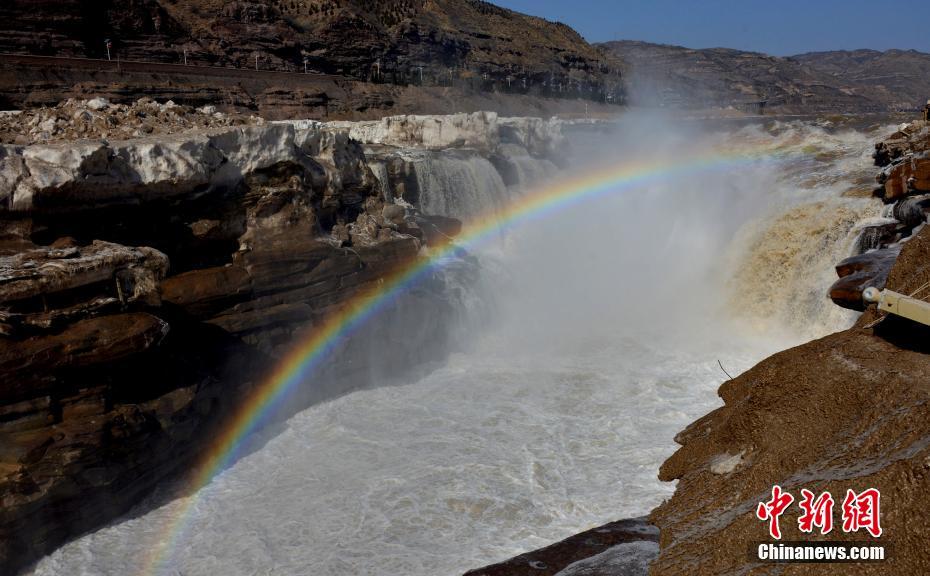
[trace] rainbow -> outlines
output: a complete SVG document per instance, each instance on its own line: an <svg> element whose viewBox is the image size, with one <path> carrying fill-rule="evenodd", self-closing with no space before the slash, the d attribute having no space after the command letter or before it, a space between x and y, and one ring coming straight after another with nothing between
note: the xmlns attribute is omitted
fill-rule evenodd
<svg viewBox="0 0 930 576"><path fill-rule="evenodd" d="M755 145L751 149L717 150L711 154L690 156L675 162L652 161L613 165L586 173L579 177L558 180L550 185L522 196L509 206L477 218L465 226L454 243L431 249L429 254L399 268L380 280L370 289L357 294L336 312L332 314L295 345L274 370L235 411L195 470L191 486L192 494L161 530L159 540L148 555L141 572L145 576L164 575L179 543L187 532L192 510L205 493L210 480L234 461L247 438L273 415L291 391L307 380L336 346L407 290L434 271L444 266L448 256L461 247L474 247L493 237L503 228L517 226L531 220L542 218L579 203L618 193L649 181L711 170L728 170L760 159L787 156L788 151L763 145Z"/></svg>

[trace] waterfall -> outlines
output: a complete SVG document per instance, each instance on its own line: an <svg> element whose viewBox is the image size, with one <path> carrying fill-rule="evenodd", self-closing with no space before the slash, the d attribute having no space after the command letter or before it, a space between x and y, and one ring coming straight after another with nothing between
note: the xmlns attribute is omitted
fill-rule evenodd
<svg viewBox="0 0 930 576"><path fill-rule="evenodd" d="M501 176L490 161L476 151L463 149L422 152L407 152L408 160L412 163L419 193L418 206L423 213L453 217L465 220L506 205L510 198L507 188Z"/></svg>
<svg viewBox="0 0 930 576"><path fill-rule="evenodd" d="M517 180L515 185L521 189L525 189L543 182L547 179L555 175L558 169L552 162L547 159L541 159L525 154L521 155L509 156L508 159L515 168Z"/></svg>
<svg viewBox="0 0 930 576"><path fill-rule="evenodd" d="M773 198L772 208L744 226L729 251L729 301L737 315L760 333L783 332L795 339L815 338L848 327L857 317L857 313L835 306L826 295L830 286L837 278L833 267L846 257L859 253L869 239L862 237L863 227L884 222L882 205L870 196L872 169L869 156L878 132L839 131L831 132L813 124L795 122L770 126L763 137L772 138L788 152L804 151L785 165L778 176L769 183L769 193ZM745 136L759 129L751 127L739 131Z"/></svg>
<svg viewBox="0 0 930 576"><path fill-rule="evenodd" d="M371 169L373 174L379 183L384 201L389 204L394 203L394 198L391 190L387 168L384 163L372 159L368 164Z"/></svg>
<svg viewBox="0 0 930 576"><path fill-rule="evenodd" d="M549 159L533 156L522 146L515 144L501 144L496 153L491 159L498 171L502 176L505 183L510 188L518 191L527 189L543 182L557 173L558 169Z"/></svg>

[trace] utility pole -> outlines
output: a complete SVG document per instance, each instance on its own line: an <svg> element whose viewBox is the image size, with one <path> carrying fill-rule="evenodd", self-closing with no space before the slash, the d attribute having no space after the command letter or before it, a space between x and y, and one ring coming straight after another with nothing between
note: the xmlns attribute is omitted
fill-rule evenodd
<svg viewBox="0 0 930 576"><path fill-rule="evenodd" d="M303 60L304 69L304 73L307 74L308 72L308 58L305 57Z"/></svg>
<svg viewBox="0 0 930 576"><path fill-rule="evenodd" d="M108 61L111 61L111 51L112 43L111 41L108 37L104 42L105 44L107 56Z"/></svg>
<svg viewBox="0 0 930 576"><path fill-rule="evenodd" d="M420 84L422 87L423 83L423 66L421 65L418 66Z"/></svg>
<svg viewBox="0 0 930 576"><path fill-rule="evenodd" d="M183 62L186 67L188 64L187 54L188 52L186 45L183 50Z"/></svg>

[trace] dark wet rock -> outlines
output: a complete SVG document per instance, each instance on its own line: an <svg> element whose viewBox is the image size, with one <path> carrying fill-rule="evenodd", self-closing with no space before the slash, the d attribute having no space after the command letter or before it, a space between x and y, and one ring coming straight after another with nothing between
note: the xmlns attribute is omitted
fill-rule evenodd
<svg viewBox="0 0 930 576"><path fill-rule="evenodd" d="M927 218L930 213L930 195L920 195L906 198L901 201L896 203L893 208L892 216L907 228L912 229L926 222Z"/></svg>
<svg viewBox="0 0 930 576"><path fill-rule="evenodd" d="M442 216L418 215L415 221L427 243L433 245L442 245L447 244L453 239L461 233L462 225L460 221L456 219Z"/></svg>
<svg viewBox="0 0 930 576"><path fill-rule="evenodd" d="M829 295L833 302L845 308L861 311L865 309L865 304L862 299L862 292L869 287L883 289L890 271L894 265L901 249L900 244L892 247L875 250L845 259L836 266L837 274L840 278L829 288Z"/></svg>
<svg viewBox="0 0 930 576"><path fill-rule="evenodd" d="M837 305L859 311L866 309L862 299L862 291L871 286L882 289L901 249L900 242L909 241L914 233L922 229L930 212L930 194L917 194L930 186L930 125L921 120L901 125L898 130L876 145L875 164L884 166L877 176L877 180L882 186L876 194L891 205L890 213L892 217L879 224L864 227L857 241L855 255L839 263L836 268L839 279L829 288L829 296Z"/></svg>
<svg viewBox="0 0 930 576"><path fill-rule="evenodd" d="M625 575L634 576L645 575L650 562L657 552L658 530L643 518L616 521L578 534L544 548L523 554L503 562L467 572L465 576L616 576Z"/></svg>
<svg viewBox="0 0 930 576"><path fill-rule="evenodd" d="M866 226L862 228L854 248L854 255L858 255L890 245L900 240L903 233L908 232L920 222L912 222L912 212L905 215L895 214L895 219L890 219L884 223Z"/></svg>
<svg viewBox="0 0 930 576"><path fill-rule="evenodd" d="M64 247L37 247L9 256L0 257L0 303L16 309L28 306L29 302L39 297L55 296L84 287L109 281L119 282L119 286L114 288L124 303L131 303L139 300L158 305L158 282L166 275L169 261L164 254L147 247L134 248L103 241L95 241L86 246Z"/></svg>

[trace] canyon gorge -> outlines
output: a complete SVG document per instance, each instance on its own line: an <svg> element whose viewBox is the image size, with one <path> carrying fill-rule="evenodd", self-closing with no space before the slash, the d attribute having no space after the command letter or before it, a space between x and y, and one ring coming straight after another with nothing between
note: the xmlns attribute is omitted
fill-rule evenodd
<svg viewBox="0 0 930 576"><path fill-rule="evenodd" d="M715 418L749 418L730 391L779 357L723 385L724 406L677 437L686 447L662 467L661 479L685 478L674 495L654 478L674 432L716 407L712 391L724 379L716 361L741 372L775 351L848 327L856 318L827 300L833 265L845 258L919 249L919 221L893 221L873 193L872 142L893 130L883 124L691 122L635 115L611 122L502 117L494 113L389 117L368 121L269 121L147 101L129 105L72 101L72 121L59 119L44 132L27 112L10 120L9 139L28 139L3 148L3 499L4 566L16 570L58 548L31 570L39 576L82 568L89 573L133 572L154 544L146 534L183 516L198 526L160 569L197 573L258 569L427 573L459 571L537 547L619 517L651 516L596 528L588 535L474 573L599 573L591 570L668 573L722 560L696 552L702 541L750 530L739 522L700 528L692 501L712 510L717 501L690 498L685 491L719 477L721 493L758 496L741 475L768 483L760 440L714 437ZM358 330L337 340L318 367L207 486L192 494L189 478L238 405L251 396L297 340L393 273L438 256L442 261ZM692 174L617 185L624 193L573 205L529 225L509 226L503 216L555 181L602 166L634 166L657 159L670 165L709 149L719 164ZM120 140L94 119L109 113L177 117L144 136L145 119L119 125ZM922 153L888 143L889 175ZM254 530L283 544L299 537L302 553L247 542ZM481 221L501 221L479 244L466 229ZM760 154L734 165L727 151L735 142ZM355 549L350 556L325 554L333 536ZM244 496L271 470L274 478L264 496ZM374 534L344 528L347 520L381 526ZM732 470L714 472L722 454L740 458ZM80 122L99 139L68 140ZM438 555L422 554L436 534L443 534ZM786 361L796 372L817 361ZM725 557L742 565L734 543ZM331 468L332 449L345 468ZM625 447L606 458L603 446ZM651 293L629 298L641 285Z"/></svg>

